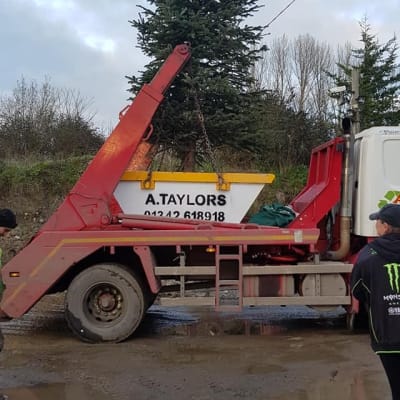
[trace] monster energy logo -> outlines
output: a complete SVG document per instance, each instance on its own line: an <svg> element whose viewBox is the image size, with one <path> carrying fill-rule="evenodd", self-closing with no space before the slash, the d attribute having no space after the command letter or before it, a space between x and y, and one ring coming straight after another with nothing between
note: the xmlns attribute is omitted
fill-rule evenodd
<svg viewBox="0 0 400 400"><path fill-rule="evenodd" d="M400 276L399 272L400 264L395 263L391 263L389 264L385 264L384 266L387 270L389 278L389 283L392 290L398 293L400 293Z"/></svg>

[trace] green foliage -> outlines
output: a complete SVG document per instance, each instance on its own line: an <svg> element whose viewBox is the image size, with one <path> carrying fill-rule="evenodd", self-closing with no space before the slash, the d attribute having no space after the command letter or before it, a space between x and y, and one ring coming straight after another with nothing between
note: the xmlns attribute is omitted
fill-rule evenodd
<svg viewBox="0 0 400 400"><path fill-rule="evenodd" d="M264 100L259 111L257 137L255 140L258 144L258 150L256 154L261 169L269 169L274 168L283 171L291 168L297 165L307 165L309 161L311 149L317 145L327 141L329 134L328 124L322 121L315 121L311 119L303 112L296 112L287 105L274 94L270 93L264 96Z"/></svg>
<svg viewBox="0 0 400 400"><path fill-rule="evenodd" d="M264 205L268 204L279 203L285 205L289 203L304 187L307 180L308 167L304 165L300 165L296 166L292 166L288 167L283 170L271 170L267 172L275 174L275 179L273 183L265 186L263 190L249 211L248 215L252 215L259 211Z"/></svg>
<svg viewBox="0 0 400 400"><path fill-rule="evenodd" d="M67 115L62 115L59 118L52 134L53 140L45 146L45 154L51 154L57 157L76 156L81 156L89 154L95 154L104 142L104 138L97 129L92 126L90 122L81 117L77 116L72 117Z"/></svg>
<svg viewBox="0 0 400 400"><path fill-rule="evenodd" d="M303 189L306 183L308 171L308 166L304 165L298 165L287 168L282 171L277 171L275 174L276 178L272 185L271 189L277 190L281 192L285 195L285 202L289 202L293 198Z"/></svg>
<svg viewBox="0 0 400 400"><path fill-rule="evenodd" d="M88 156L81 157L72 157L66 160L46 161L26 164L22 162L0 162L0 186L2 189L0 200L8 199L9 197L13 197L31 199L45 198L47 202L52 198L57 198L65 196L80 176L85 169L92 157Z"/></svg>
<svg viewBox="0 0 400 400"><path fill-rule="evenodd" d="M63 90L52 87L47 80L39 86L36 82L27 83L23 78L17 85L12 94L0 99L0 157L9 159L28 158L34 157L39 158L75 156L93 153L103 144L104 138L91 122L90 118L85 115L86 106L82 98L75 91Z"/></svg>
<svg viewBox="0 0 400 400"><path fill-rule="evenodd" d="M141 7L142 13L137 21L130 21L133 27L137 29L139 46L145 54L153 58L141 76L130 76L131 91L134 95L144 83L151 79L161 63L170 53L175 45L189 41L192 48L192 58L183 75L177 78L153 121L155 129L154 140L166 149L173 149L184 165L187 158L196 158L201 164L208 156L207 136L214 148L226 144L235 148L249 148L255 143L246 137L255 130L254 120L249 118L249 111L253 105L256 95L250 91L254 81L250 71L264 48L256 48L262 36L262 26L246 26L243 21L258 10L257 0L150 0L153 9ZM204 115L205 125L200 122ZM205 127L207 135L203 134Z"/></svg>

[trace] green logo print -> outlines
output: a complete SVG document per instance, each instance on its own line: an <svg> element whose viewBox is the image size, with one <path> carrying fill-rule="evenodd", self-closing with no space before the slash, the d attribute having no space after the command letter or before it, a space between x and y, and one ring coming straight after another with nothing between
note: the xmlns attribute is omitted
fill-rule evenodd
<svg viewBox="0 0 400 400"><path fill-rule="evenodd" d="M400 283L399 285L400 277L399 271L400 267L400 264L395 263L391 263L389 264L385 264L384 267L386 267L388 273L389 279L389 283L392 290L398 293L400 293Z"/></svg>

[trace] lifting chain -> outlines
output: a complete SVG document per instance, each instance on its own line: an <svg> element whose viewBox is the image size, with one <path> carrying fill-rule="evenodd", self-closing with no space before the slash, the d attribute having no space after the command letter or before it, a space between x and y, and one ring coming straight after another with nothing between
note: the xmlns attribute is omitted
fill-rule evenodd
<svg viewBox="0 0 400 400"><path fill-rule="evenodd" d="M193 95L197 116L201 129L203 137L204 142L206 147L206 150L209 156L213 170L217 172L219 172L218 164L215 156L215 152L213 151L209 137L207 133L204 120L204 116L201 109L200 102L198 96L197 90L192 86L193 90Z"/></svg>
<svg viewBox="0 0 400 400"><path fill-rule="evenodd" d="M198 93L189 75L185 74L192 89L194 102L198 120L200 125L203 137L204 142L206 147L206 151L210 159L211 165L213 169L217 175L218 179L218 187L220 188L224 187L224 180L222 172L219 164L216 158L215 153L212 148L210 140L206 129L203 112L202 112L199 99Z"/></svg>
<svg viewBox="0 0 400 400"><path fill-rule="evenodd" d="M159 133L157 130L155 137L156 138L154 144L153 142L153 147L152 151L154 152L152 156L151 161L147 167L147 176L144 182L145 187L150 187L153 178L152 175L153 171L160 171L164 163L165 157L165 149L160 152L159 151L160 138ZM160 154L159 159L157 165L156 164L157 157L156 156L158 152Z"/></svg>

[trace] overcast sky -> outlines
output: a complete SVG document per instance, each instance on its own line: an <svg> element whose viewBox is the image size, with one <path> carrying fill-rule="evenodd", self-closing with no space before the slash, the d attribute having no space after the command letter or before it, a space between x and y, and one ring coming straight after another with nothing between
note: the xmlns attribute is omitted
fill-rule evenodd
<svg viewBox="0 0 400 400"><path fill-rule="evenodd" d="M116 125L119 111L128 104L127 82L126 75L133 75L143 68L146 61L136 45L136 32L127 21L138 17L138 4L147 4L144 0L0 0L0 49L1 53L0 76L0 96L10 93L22 75L27 81L35 80L39 83L43 82L45 77L49 77L53 86L78 90L82 96L91 102L91 111L96 114L95 123L107 130ZM268 29L269 35L265 37L266 43L284 34L291 38L308 33L317 39L335 46L349 41L357 47L360 37L359 21L366 15L380 42L384 43L394 35L399 36L400 0L296 0ZM260 0L259 4L264 6L251 23L266 25L292 0Z"/></svg>

